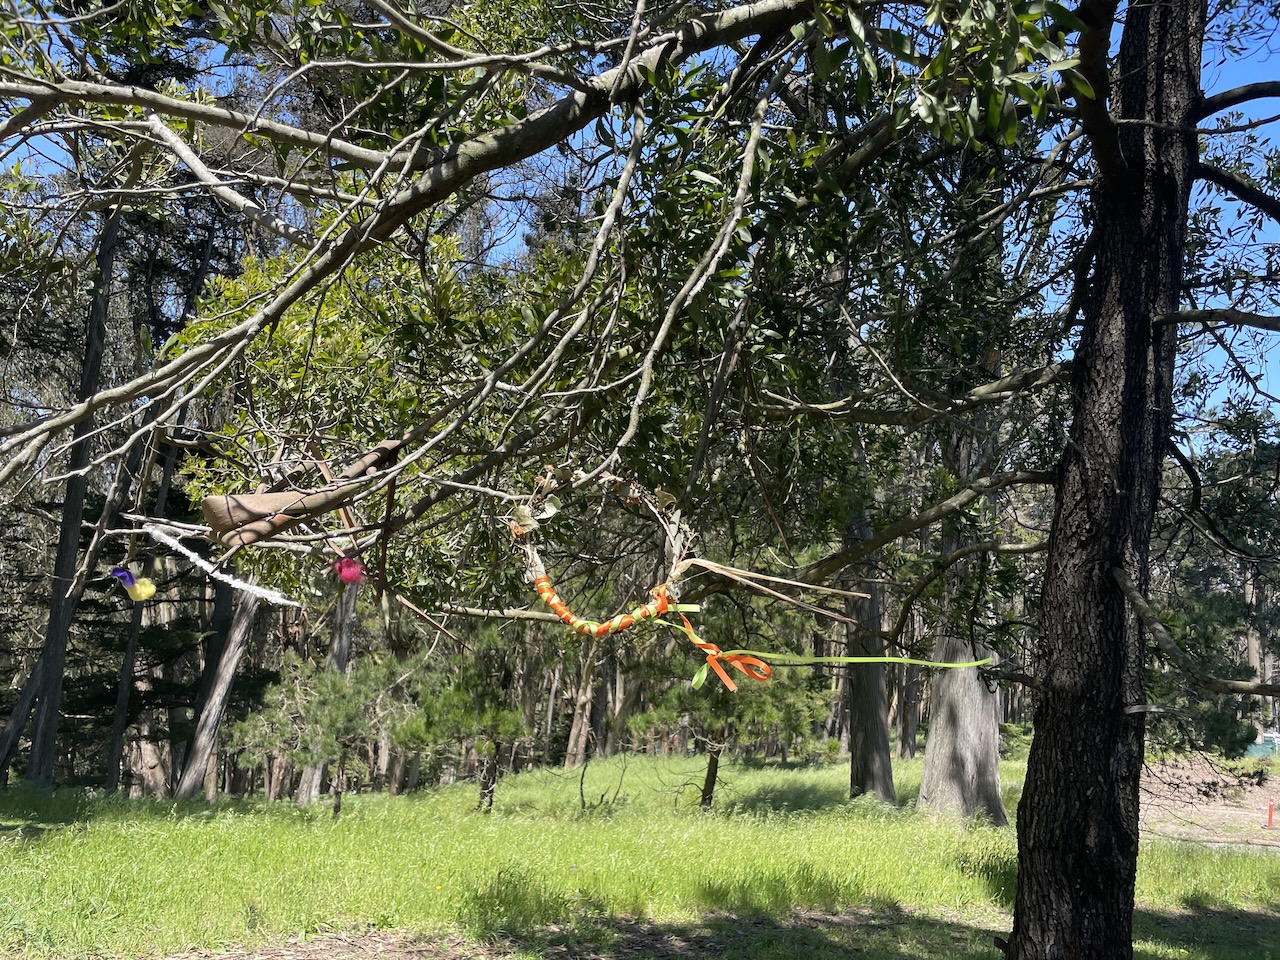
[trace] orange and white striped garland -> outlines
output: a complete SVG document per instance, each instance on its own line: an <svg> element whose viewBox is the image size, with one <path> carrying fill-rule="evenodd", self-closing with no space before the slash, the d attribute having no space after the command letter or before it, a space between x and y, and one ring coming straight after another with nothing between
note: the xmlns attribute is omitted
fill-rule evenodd
<svg viewBox="0 0 1280 960"><path fill-rule="evenodd" d="M578 617L561 601L548 577L544 575L535 579L534 584L539 596L562 621L580 634L597 638L626 629L636 623L657 618L670 608L664 583L653 589L654 602L636 608L628 613L621 614L605 622L588 621Z"/></svg>

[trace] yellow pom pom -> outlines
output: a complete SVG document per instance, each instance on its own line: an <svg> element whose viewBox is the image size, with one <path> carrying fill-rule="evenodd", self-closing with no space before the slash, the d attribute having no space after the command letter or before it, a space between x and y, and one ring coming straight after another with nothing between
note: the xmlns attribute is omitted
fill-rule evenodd
<svg viewBox="0 0 1280 960"><path fill-rule="evenodd" d="M125 587L126 591L132 600L137 601L144 601L152 597L156 592L156 585L150 579L144 578L137 578L133 584Z"/></svg>

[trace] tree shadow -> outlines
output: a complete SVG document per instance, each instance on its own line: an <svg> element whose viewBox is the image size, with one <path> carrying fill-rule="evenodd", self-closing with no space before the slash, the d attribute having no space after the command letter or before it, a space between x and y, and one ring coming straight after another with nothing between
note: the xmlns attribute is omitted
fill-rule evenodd
<svg viewBox="0 0 1280 960"><path fill-rule="evenodd" d="M630 920L601 921L572 929L557 928L507 942L516 955L535 955L551 960L664 960L694 956L706 960L829 960L900 960L907 956L925 960L1004 960L994 941L1008 929L998 914L992 915L993 924L971 924L907 912L888 903L831 914L805 911L778 918L755 914L711 913L701 920L684 923L655 923Z"/></svg>
<svg viewBox="0 0 1280 960"><path fill-rule="evenodd" d="M1176 955L1201 956L1218 960L1280 960L1280 911L1263 909L1245 910L1189 901L1184 908L1164 911L1140 909L1135 912L1134 927L1135 957L1139 960L1154 960L1170 956L1174 950L1182 951Z"/></svg>
<svg viewBox="0 0 1280 960"><path fill-rule="evenodd" d="M728 812L759 813L790 811L816 811L827 810L849 802L847 786L803 783L790 784L782 782L747 791L736 791L731 782L718 789L715 807Z"/></svg>
<svg viewBox="0 0 1280 960"><path fill-rule="evenodd" d="M659 923L628 919L595 920L548 928L502 941L502 952L558 960L662 960L693 956L706 960L848 960L851 956L862 960L1004 960L995 938L1006 938L1012 922L1008 911L980 907L954 911L914 911L889 903L878 903L834 913L799 911L780 917L763 914L713 912L698 921ZM1192 956L1209 960L1280 960L1280 916L1277 912L1190 907L1171 911L1139 910L1135 916L1134 955L1137 960L1162 960L1171 956Z"/></svg>

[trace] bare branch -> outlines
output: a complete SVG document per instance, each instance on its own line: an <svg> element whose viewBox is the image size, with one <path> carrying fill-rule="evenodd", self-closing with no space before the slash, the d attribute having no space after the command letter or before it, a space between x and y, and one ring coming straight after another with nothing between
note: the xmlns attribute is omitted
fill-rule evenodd
<svg viewBox="0 0 1280 960"><path fill-rule="evenodd" d="M1191 111L1189 118L1193 123L1213 114L1252 100L1275 97L1280 97L1280 81L1262 81L1244 85L1204 98L1198 106Z"/></svg>
<svg viewBox="0 0 1280 960"><path fill-rule="evenodd" d="M894 643L902 635L915 603L934 582L950 567L961 560L978 553L1029 554L1042 552L1048 549L1048 541L1038 541L1030 543L1012 543L996 540L989 540L966 545L935 560L929 572L917 580L911 591L902 602L898 617L888 636Z"/></svg>
<svg viewBox="0 0 1280 960"><path fill-rule="evenodd" d="M92 103L139 107L172 117L177 117L258 135L276 142L307 149L314 149L363 169L375 169L384 162L387 153L361 147L336 138L274 121L258 118L211 103L200 103L172 97L144 88L66 80L41 84L0 81L0 96L24 98L34 103L55 100L64 103Z"/></svg>
<svg viewBox="0 0 1280 960"><path fill-rule="evenodd" d="M1159 647L1182 673L1197 686L1211 693L1222 694L1280 697L1280 684L1207 677L1202 674L1188 654L1180 648L1167 628L1162 622L1122 568L1113 568L1111 574L1142 623Z"/></svg>
<svg viewBox="0 0 1280 960"><path fill-rule="evenodd" d="M780 402L759 407L762 416L773 419L802 415L848 420L864 424L919 427L945 416L953 416L977 407L1006 400L1013 396L1070 380L1073 371L1070 360L1037 368L1016 371L995 381L982 385L955 399L943 402L935 409L921 406L907 409L877 409L859 405L874 398L870 395L852 396L825 403L810 404L766 391L766 395Z"/></svg>
<svg viewBox="0 0 1280 960"><path fill-rule="evenodd" d="M315 240L310 234L274 216L218 179L201 160L190 146L156 114L152 112L148 118L148 127L191 171L201 182L209 186L214 195L251 220L271 232L297 245L307 248L314 246Z"/></svg>
<svg viewBox="0 0 1280 960"><path fill-rule="evenodd" d="M1183 323L1197 323L1202 325L1202 332L1209 332L1212 328L1227 327L1249 327L1274 332L1280 332L1280 317L1264 315L1228 308L1175 311L1155 317L1156 324Z"/></svg>

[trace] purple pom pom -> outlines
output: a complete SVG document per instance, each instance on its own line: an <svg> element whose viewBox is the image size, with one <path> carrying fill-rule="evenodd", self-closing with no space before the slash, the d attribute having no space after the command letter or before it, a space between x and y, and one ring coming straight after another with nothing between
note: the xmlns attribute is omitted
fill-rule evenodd
<svg viewBox="0 0 1280 960"><path fill-rule="evenodd" d="M119 578L125 588L133 587L136 583L136 579L132 572L125 568L117 566L110 569L110 575Z"/></svg>

